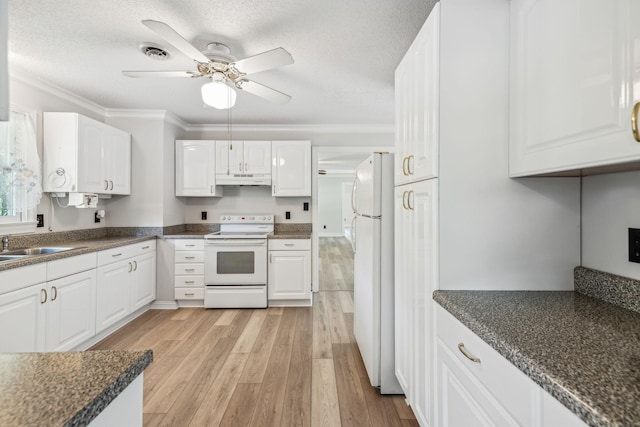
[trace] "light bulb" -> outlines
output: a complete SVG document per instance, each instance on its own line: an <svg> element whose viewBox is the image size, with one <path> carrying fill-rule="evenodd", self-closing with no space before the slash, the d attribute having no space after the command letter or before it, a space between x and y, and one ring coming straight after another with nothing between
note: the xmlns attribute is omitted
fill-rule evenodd
<svg viewBox="0 0 640 427"><path fill-rule="evenodd" d="M232 88L228 86L222 81L214 80L214 81L204 84L201 89L203 101L212 107L218 109L227 109L233 107L235 103L237 94Z"/></svg>

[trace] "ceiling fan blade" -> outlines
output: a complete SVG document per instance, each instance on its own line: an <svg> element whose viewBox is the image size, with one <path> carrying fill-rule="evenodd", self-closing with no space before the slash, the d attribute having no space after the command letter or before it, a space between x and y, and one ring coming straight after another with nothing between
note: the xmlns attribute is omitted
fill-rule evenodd
<svg viewBox="0 0 640 427"><path fill-rule="evenodd" d="M168 42L187 56L195 61L203 63L208 63L209 59L201 52L167 24L159 21L151 20L143 20L142 23L151 30L163 38Z"/></svg>
<svg viewBox="0 0 640 427"><path fill-rule="evenodd" d="M122 71L123 75L130 77L136 78L143 77L200 77L202 76L194 72L186 71Z"/></svg>
<svg viewBox="0 0 640 427"><path fill-rule="evenodd" d="M278 67L286 65L293 64L294 60L290 53L283 48L279 47L235 62L234 65L237 70L244 74L252 74Z"/></svg>
<svg viewBox="0 0 640 427"><path fill-rule="evenodd" d="M291 100L291 96L250 80L244 80L239 84L239 89L265 99L274 103L281 104L286 104Z"/></svg>

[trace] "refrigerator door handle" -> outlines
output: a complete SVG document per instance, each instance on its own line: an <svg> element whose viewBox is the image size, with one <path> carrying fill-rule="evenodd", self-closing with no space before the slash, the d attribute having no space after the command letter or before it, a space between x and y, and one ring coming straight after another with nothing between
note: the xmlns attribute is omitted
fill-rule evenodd
<svg viewBox="0 0 640 427"><path fill-rule="evenodd" d="M354 216L351 223L351 239L350 239L353 252L355 253L356 251L356 227L357 215L354 215Z"/></svg>
<svg viewBox="0 0 640 427"><path fill-rule="evenodd" d="M351 199L352 210L355 214L357 211L356 201L357 185L357 181L358 181L357 177L356 177L353 182L352 188Z"/></svg>

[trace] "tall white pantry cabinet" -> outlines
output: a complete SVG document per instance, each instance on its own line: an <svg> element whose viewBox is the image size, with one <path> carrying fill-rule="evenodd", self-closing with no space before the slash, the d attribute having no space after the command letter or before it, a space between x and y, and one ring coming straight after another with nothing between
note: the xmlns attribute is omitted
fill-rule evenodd
<svg viewBox="0 0 640 427"><path fill-rule="evenodd" d="M436 342L433 291L439 289L502 290L573 290L573 267L579 264L579 180L574 178L538 178L510 179L508 163L508 92L509 0L441 0L435 7L396 70L395 285L396 375L421 426L445 425L437 412L435 402L444 398L437 386Z"/></svg>

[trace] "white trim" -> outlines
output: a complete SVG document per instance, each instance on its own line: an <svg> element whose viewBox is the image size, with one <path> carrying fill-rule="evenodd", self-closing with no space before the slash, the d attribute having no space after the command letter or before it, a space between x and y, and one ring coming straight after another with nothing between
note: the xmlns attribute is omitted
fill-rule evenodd
<svg viewBox="0 0 640 427"><path fill-rule="evenodd" d="M18 71L16 72L10 73L10 81L14 80L18 82L60 98L64 100L78 105L99 115L104 116L105 114L105 108L94 102L73 93L54 84L43 79L35 79L27 76L28 73Z"/></svg>
<svg viewBox="0 0 640 427"><path fill-rule="evenodd" d="M337 124L316 125L314 124L301 124L297 125L289 124L271 124L267 125L257 124L232 124L234 132L254 132L258 133L273 132L301 132L315 134L338 134L342 133L353 134L367 134L371 133L380 134L394 134L394 124L384 125L350 124L341 125ZM226 132L228 128L226 124L195 124L186 126L185 131L197 131Z"/></svg>
<svg viewBox="0 0 640 427"><path fill-rule="evenodd" d="M138 118L154 120L163 120L167 123L175 125L183 129L184 130L190 125L185 122L174 114L166 110L153 110L131 109L116 109L108 108L105 112L105 117L110 118Z"/></svg>
<svg viewBox="0 0 640 427"><path fill-rule="evenodd" d="M167 310L175 310L179 308L177 301L173 300L175 301L155 301L151 304L150 309Z"/></svg>
<svg viewBox="0 0 640 427"><path fill-rule="evenodd" d="M320 233L319 232L318 237L343 237L343 233Z"/></svg>
<svg viewBox="0 0 640 427"><path fill-rule="evenodd" d="M268 300L268 307L308 307L312 306L312 298L310 299L286 300Z"/></svg>
<svg viewBox="0 0 640 427"><path fill-rule="evenodd" d="M1 223L0 221L0 234L9 234L30 233L34 233L36 230L37 222L19 222Z"/></svg>

